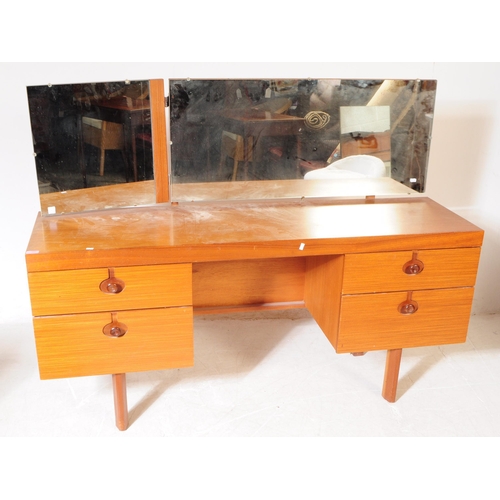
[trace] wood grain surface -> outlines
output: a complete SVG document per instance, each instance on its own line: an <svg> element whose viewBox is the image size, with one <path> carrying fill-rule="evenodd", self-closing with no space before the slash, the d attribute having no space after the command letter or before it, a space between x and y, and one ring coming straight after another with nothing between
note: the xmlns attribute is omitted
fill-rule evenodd
<svg viewBox="0 0 500 500"><path fill-rule="evenodd" d="M423 269L420 273L413 275L404 274L403 265L412 260L413 252L409 251L346 255L343 289L343 294L350 294L376 292L404 290L413 290L439 287L444 288L474 286L480 255L480 248L458 248L442 250L425 250L416 252L418 258L423 264Z"/></svg>
<svg viewBox="0 0 500 500"><path fill-rule="evenodd" d="M398 306L407 299L407 292L353 295L343 296L341 307L338 343L335 347L338 353L391 349L459 343L466 340L467 331L473 296L474 288L456 288L452 289L414 291L411 298L418 303L418 310L412 315L403 315L398 310Z"/></svg>
<svg viewBox="0 0 500 500"><path fill-rule="evenodd" d="M121 373L192 366L194 362L193 331L193 316L191 306L178 308L151 309L117 312L117 319L128 327L128 331L123 337L113 338L104 335L102 327L111 322L111 314L103 312L97 313L40 317L33 319L40 375L42 379Z"/></svg>
<svg viewBox="0 0 500 500"><path fill-rule="evenodd" d="M118 294L104 293L100 290L100 283L107 279L109 275L108 268L83 270L53 271L28 274L33 314L35 316L133 309L192 305L191 264L175 264L177 265L144 266L113 268L115 276L124 282L125 288Z"/></svg>
<svg viewBox="0 0 500 500"><path fill-rule="evenodd" d="M484 231L426 197L409 199L377 200L373 203L303 200L299 203L283 201L209 203L163 204L150 207L110 210L79 215L68 215L56 217L38 217L27 249L26 260L29 272L36 271L191 262L200 262L297 257L317 255L474 247L481 246Z"/></svg>

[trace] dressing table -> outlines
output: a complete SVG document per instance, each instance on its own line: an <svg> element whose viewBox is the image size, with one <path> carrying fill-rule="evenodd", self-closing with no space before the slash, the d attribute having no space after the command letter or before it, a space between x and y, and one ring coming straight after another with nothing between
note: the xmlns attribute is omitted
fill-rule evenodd
<svg viewBox="0 0 500 500"><path fill-rule="evenodd" d="M123 189L133 189L134 183L107 189L104 201L99 188L90 188L91 211L83 211L75 195L74 211L67 193L53 193L44 206L57 206L57 215L47 215L43 208L36 220L26 256L36 346L41 379L112 374L116 425L122 431L128 427L126 372L190 367L194 364L193 315L294 308L307 308L337 353L363 354L375 350L387 350L382 396L389 402L395 402L402 349L465 342L484 231L394 178L321 180L289 179L174 183L175 171L167 163L167 134L163 80L149 80L155 181L139 182L140 206L123 202Z"/></svg>

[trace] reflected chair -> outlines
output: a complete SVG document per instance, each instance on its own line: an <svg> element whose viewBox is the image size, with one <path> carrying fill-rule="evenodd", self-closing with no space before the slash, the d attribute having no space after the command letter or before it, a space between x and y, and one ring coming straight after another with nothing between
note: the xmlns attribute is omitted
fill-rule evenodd
<svg viewBox="0 0 500 500"><path fill-rule="evenodd" d="M380 158L369 155L354 155L339 160L323 168L319 168L308 172L304 175L304 179L346 179L369 178L378 178L386 176L386 168L384 163Z"/></svg>
<svg viewBox="0 0 500 500"><path fill-rule="evenodd" d="M124 132L122 124L102 120L85 116L82 119L82 138L84 144L89 144L99 149L100 153L100 165L99 170L100 176L104 176L104 171L106 151L111 150L120 150L125 164L127 166L127 160L124 149Z"/></svg>
<svg viewBox="0 0 500 500"><path fill-rule="evenodd" d="M254 151L256 144L252 136L246 138L242 136L223 129L221 141L221 153L219 173L221 174L224 165L228 157L233 159L233 164L232 181L236 181L239 162L253 162L254 155ZM248 108L249 111L261 111L276 114L283 114L288 111L292 104L291 98L278 98L271 99L261 104Z"/></svg>
<svg viewBox="0 0 500 500"><path fill-rule="evenodd" d="M143 130L135 134L135 144L136 148L135 150L136 166L137 170L142 164L144 174L140 177L147 181L149 175L153 176L153 173L149 174L150 169L154 171L153 164L153 148L152 133L150 127L145 127Z"/></svg>
<svg viewBox="0 0 500 500"><path fill-rule="evenodd" d="M253 157L253 139L251 136L247 142L248 151L245 155L245 142L243 136L238 135L224 130L222 133L220 169L221 172L227 157L233 159L233 164L232 181L236 180L239 161L252 161Z"/></svg>

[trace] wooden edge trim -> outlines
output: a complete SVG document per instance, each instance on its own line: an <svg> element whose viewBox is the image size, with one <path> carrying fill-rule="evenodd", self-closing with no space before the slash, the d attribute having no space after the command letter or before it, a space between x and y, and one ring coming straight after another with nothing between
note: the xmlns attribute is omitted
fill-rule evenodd
<svg viewBox="0 0 500 500"><path fill-rule="evenodd" d="M153 149L153 157L154 173L156 189L156 203L168 202L170 198L169 194L168 155L166 125L165 100L164 91L164 83L162 79L155 79L149 81L150 89L151 122Z"/></svg>

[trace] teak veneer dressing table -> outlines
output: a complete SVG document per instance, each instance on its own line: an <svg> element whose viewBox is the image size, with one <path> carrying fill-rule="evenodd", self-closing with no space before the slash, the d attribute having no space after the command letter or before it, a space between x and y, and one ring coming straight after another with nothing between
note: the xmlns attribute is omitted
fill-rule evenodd
<svg viewBox="0 0 500 500"><path fill-rule="evenodd" d="M116 424L121 431L128 427L125 373L129 372L187 367L194 364L193 314L306 307L338 353L360 354L374 350L387 350L382 396L389 402L395 402L402 348L465 342L484 231L426 197L366 198L358 199L308 198L292 200L275 200L169 203L166 184L166 142L157 134L154 138L155 169L158 204L147 207L122 208L48 217L38 216L26 254L35 336L41 379L112 374ZM152 120L164 131L164 108L152 109ZM162 83L151 81L159 96L163 90Z"/></svg>

